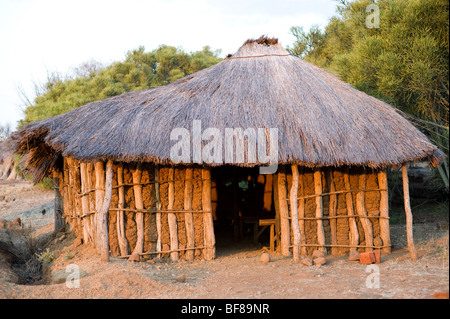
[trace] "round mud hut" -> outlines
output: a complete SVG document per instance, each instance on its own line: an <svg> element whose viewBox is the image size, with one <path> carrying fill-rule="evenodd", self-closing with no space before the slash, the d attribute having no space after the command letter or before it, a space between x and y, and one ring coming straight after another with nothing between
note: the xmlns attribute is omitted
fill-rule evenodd
<svg viewBox="0 0 450 319"><path fill-rule="evenodd" d="M445 155L391 106L352 87L326 71L291 55L273 38L261 37L255 40L247 40L237 52L215 65L165 86L133 92L90 103L61 115L27 125L11 135L15 152L23 155L26 169L33 174L36 182L47 176L54 178L56 185L56 227L67 225L88 244L95 246L103 261L112 256L132 256L169 257L173 260L213 259L216 255L216 238L224 235L238 241L251 229L255 242L265 229L270 229L270 248L296 260L317 250L341 256L352 250L365 251L380 249L385 253L391 252L386 169L402 166L409 249L415 259L406 169L410 162L426 161L435 167Z"/></svg>

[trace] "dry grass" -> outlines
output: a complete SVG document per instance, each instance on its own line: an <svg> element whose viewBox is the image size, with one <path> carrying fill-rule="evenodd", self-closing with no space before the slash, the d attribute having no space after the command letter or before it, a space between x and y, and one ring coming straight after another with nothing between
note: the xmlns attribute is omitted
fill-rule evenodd
<svg viewBox="0 0 450 319"><path fill-rule="evenodd" d="M292 56L273 39L262 37L256 40L249 40L230 58L166 86L128 93L88 104L61 115L28 125L13 134L7 144L18 153L26 155L26 163L38 181L47 174L61 156L70 156L84 161L111 160L129 162L140 161L170 164L170 150L173 143L169 140L172 129L182 127L191 130L193 120L201 120L203 129L210 127L218 128L223 134L225 128L277 128L279 139L278 161L280 165L294 163L308 167L341 166L362 166L374 168L386 167L412 161L430 161L436 165L444 155L425 136L389 105L366 94L341 81L331 74L307 62ZM243 166L256 166L262 163L248 163L246 154Z"/></svg>

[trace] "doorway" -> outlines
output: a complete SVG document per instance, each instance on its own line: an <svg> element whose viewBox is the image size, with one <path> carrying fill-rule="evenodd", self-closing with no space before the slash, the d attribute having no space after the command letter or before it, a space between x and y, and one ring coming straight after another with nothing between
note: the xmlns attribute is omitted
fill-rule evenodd
<svg viewBox="0 0 450 319"><path fill-rule="evenodd" d="M246 168L231 166L223 166L221 167L213 168L211 172L212 184L212 203L216 244L219 250L225 246L248 246L259 247L261 244L266 245L269 241L269 232L263 230L259 225L259 220L264 219L275 219L275 210L273 202L272 181L272 175L263 175L259 174L259 168Z"/></svg>

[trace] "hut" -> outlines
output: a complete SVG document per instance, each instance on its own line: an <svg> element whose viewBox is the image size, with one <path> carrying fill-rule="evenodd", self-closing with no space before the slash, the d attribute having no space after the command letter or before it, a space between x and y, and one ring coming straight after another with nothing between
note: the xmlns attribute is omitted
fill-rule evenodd
<svg viewBox="0 0 450 319"><path fill-rule="evenodd" d="M95 246L104 261L111 256L127 257L133 254L191 260L195 258L213 259L216 255L216 236L221 224L231 224L233 237L239 240L246 225L253 227L255 239L264 227L270 227L272 248L296 260L316 249L339 255L354 250L362 251L380 249L386 253L390 252L388 192L386 170L392 167L403 167L405 206L408 225L408 241L413 259L412 220L409 202L406 168L409 162L426 161L436 166L444 155L419 131L389 105L353 88L328 72L291 55L275 39L264 37L254 40L247 40L237 52L215 65L162 87L133 92L90 103L64 114L25 126L11 136L15 152L24 155L25 166L38 181L45 176L52 176L57 184L57 210L61 217L57 225L67 223L84 241Z"/></svg>

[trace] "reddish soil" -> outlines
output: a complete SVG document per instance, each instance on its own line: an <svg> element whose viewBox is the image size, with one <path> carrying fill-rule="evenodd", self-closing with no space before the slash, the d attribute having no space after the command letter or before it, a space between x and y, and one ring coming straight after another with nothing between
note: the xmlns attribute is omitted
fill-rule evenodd
<svg viewBox="0 0 450 319"><path fill-rule="evenodd" d="M52 191L44 191L23 182L6 183L0 182L0 194L6 198L15 197L14 201L0 201L0 218L12 219L18 216L25 216L34 221L31 228L20 231L29 233L35 240L50 241L49 251L56 259L44 268L43 279L27 285L17 283L7 275L11 270L0 254L0 298L117 298L194 299L198 298L215 299L231 298L244 299L275 299L336 298L343 299L356 298L360 299L375 298L433 298L435 292L448 291L449 283L448 219L414 224L415 241L419 256L419 261L412 261L405 247L405 224L393 224L391 233L394 249L392 254L382 256L382 261L379 265L380 288L368 288L365 284L369 274L366 270L366 265L348 261L346 257L326 257L326 264L322 266L305 266L279 254L271 253L271 262L261 263L260 256L267 249L247 242L235 243L217 239L217 257L214 261L172 262L165 260L157 260L134 263L114 257L109 263L102 263L92 247L86 245L76 246L74 241L75 237L70 233L51 235L53 227L48 215L42 215L41 211L52 199ZM67 288L64 278L59 278L68 265L77 265L81 271L80 288ZM36 218L47 218L47 222L37 223ZM53 212L51 207L47 210L49 215ZM412 210L420 216L420 212Z"/></svg>

